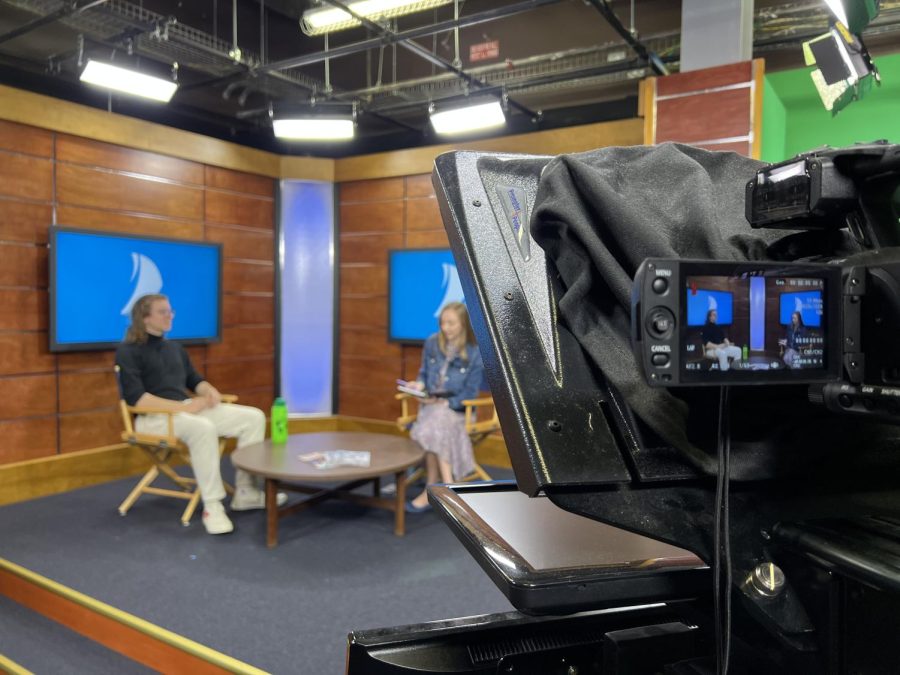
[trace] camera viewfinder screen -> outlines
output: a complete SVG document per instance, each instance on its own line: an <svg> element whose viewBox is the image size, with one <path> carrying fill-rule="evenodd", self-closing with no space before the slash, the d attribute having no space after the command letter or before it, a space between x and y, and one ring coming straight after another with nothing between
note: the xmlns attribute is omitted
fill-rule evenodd
<svg viewBox="0 0 900 675"><path fill-rule="evenodd" d="M697 376L707 372L786 371L823 370L826 366L826 330L825 279L812 277L743 275L739 276L689 276L685 277L686 293L685 314L682 318L682 369Z"/></svg>

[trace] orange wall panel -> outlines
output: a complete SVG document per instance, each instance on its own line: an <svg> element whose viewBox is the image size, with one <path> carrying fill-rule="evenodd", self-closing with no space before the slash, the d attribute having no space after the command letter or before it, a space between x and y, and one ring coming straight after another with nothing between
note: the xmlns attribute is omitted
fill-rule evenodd
<svg viewBox="0 0 900 675"><path fill-rule="evenodd" d="M0 149L49 158L53 153L53 132L12 122L0 121Z"/></svg>
<svg viewBox="0 0 900 675"><path fill-rule="evenodd" d="M688 143L692 143L724 138L748 136L751 124L751 107L750 88L745 88L657 101L657 134L656 139L658 143L671 140Z"/></svg>
<svg viewBox="0 0 900 675"><path fill-rule="evenodd" d="M388 314L388 301L386 296L374 296L370 297L342 297L340 304L340 326L354 326L380 328L384 329L384 335L387 336Z"/></svg>
<svg viewBox="0 0 900 675"><path fill-rule="evenodd" d="M176 182L203 185L204 181L203 165L197 163L149 152L133 149L69 135L61 134L57 140L57 161L111 169L119 171L164 178Z"/></svg>
<svg viewBox="0 0 900 675"><path fill-rule="evenodd" d="M272 231L274 227L274 203L272 199L235 193L213 190L206 190L205 217L208 222L227 224L237 224Z"/></svg>
<svg viewBox="0 0 900 675"><path fill-rule="evenodd" d="M0 419L7 419L19 417L28 417L52 415L56 410L56 374L51 374L18 376L0 378Z"/></svg>
<svg viewBox="0 0 900 675"><path fill-rule="evenodd" d="M16 286L33 288L46 287L48 280L48 261L47 250L29 245L21 245L0 243L0 258L3 262L0 266L0 286Z"/></svg>
<svg viewBox="0 0 900 675"><path fill-rule="evenodd" d="M41 332L6 332L0 333L0 376L29 373L37 373L55 371L56 367L56 357L48 351L48 336L45 330Z"/></svg>
<svg viewBox="0 0 900 675"><path fill-rule="evenodd" d="M386 264L379 265L371 264L347 264L340 267L340 295L355 294L365 294L386 293L387 289L388 268Z"/></svg>
<svg viewBox="0 0 900 675"><path fill-rule="evenodd" d="M210 166L205 166L205 182L208 187L252 194L272 198L274 194L274 182L271 178Z"/></svg>
<svg viewBox="0 0 900 675"><path fill-rule="evenodd" d="M388 178L382 179L365 180L343 183L340 187L340 203L371 202L402 199L405 195L405 184L403 178Z"/></svg>
<svg viewBox="0 0 900 675"><path fill-rule="evenodd" d="M274 257L274 240L271 232L239 227L212 225L207 224L206 229L206 240L223 243L223 254L224 258L266 261L272 261Z"/></svg>
<svg viewBox="0 0 900 675"><path fill-rule="evenodd" d="M403 248L403 236L401 232L387 234L381 233L376 234L346 235L340 236L340 263L361 263L386 264L388 259L388 250Z"/></svg>
<svg viewBox="0 0 900 675"><path fill-rule="evenodd" d="M193 221L180 220L144 214L128 214L105 210L67 205L60 205L57 209L57 221L59 225L69 226L114 233L123 233L147 236L194 240L202 240L204 236L204 227L202 221L197 220Z"/></svg>
<svg viewBox="0 0 900 675"><path fill-rule="evenodd" d="M60 372L59 377L59 412L64 413L93 410L103 408L108 408L119 399L118 387L112 367L97 371L88 371Z"/></svg>
<svg viewBox="0 0 900 675"><path fill-rule="evenodd" d="M103 209L152 214L187 220L198 220L203 218L204 191L202 187L183 184L62 163L57 166L57 198L60 203L65 204Z"/></svg>
<svg viewBox="0 0 900 675"><path fill-rule="evenodd" d="M25 331L46 330L48 326L48 295L46 290L10 289L0 289L0 330L20 330Z"/></svg>
<svg viewBox="0 0 900 675"><path fill-rule="evenodd" d="M0 151L0 195L40 201L51 201L53 194L53 166L50 160L46 159Z"/></svg>
<svg viewBox="0 0 900 675"><path fill-rule="evenodd" d="M47 231L52 219L52 208L50 204L37 204L0 197L0 240L35 243L45 243L47 239Z"/></svg>
<svg viewBox="0 0 900 675"><path fill-rule="evenodd" d="M223 300L223 326L246 325L270 325L274 323L274 301L272 296L258 295L224 295Z"/></svg>
<svg viewBox="0 0 900 675"><path fill-rule="evenodd" d="M440 213L438 204L435 198L416 198L407 201L407 232L423 230L443 229L443 222Z"/></svg>
<svg viewBox="0 0 900 675"><path fill-rule="evenodd" d="M54 455L57 451L57 425L55 416L47 417L32 417L0 421L0 438L4 439L0 445L0 463L10 463Z"/></svg>
<svg viewBox="0 0 900 675"><path fill-rule="evenodd" d="M433 187L431 174L422 174L424 175L408 176L406 179L406 194L407 198L425 197L434 197L435 193Z"/></svg>
<svg viewBox="0 0 900 675"><path fill-rule="evenodd" d="M225 293L246 292L274 292L275 275L273 261L225 260L223 264L223 289Z"/></svg>
<svg viewBox="0 0 900 675"><path fill-rule="evenodd" d="M407 236L407 248L413 249L422 248L449 248L449 241L445 229L439 229L433 230L409 232Z"/></svg>
<svg viewBox="0 0 900 675"><path fill-rule="evenodd" d="M353 233L377 233L381 232L402 233L404 225L405 203L402 199L382 202L341 204L340 211L340 225L339 230L340 234Z"/></svg>
<svg viewBox="0 0 900 675"><path fill-rule="evenodd" d="M61 453L71 452L121 443L122 424L121 415L118 408L111 407L107 409L59 415L59 449Z"/></svg>
<svg viewBox="0 0 900 675"><path fill-rule="evenodd" d="M223 339L221 343L207 346L207 359L208 363L244 356L268 356L273 357L275 352L275 344L274 327L270 325L264 326L232 326L223 328Z"/></svg>
<svg viewBox="0 0 900 675"><path fill-rule="evenodd" d="M247 358L238 361L233 361L225 363L207 363L205 377L222 392L232 392L247 389L266 387L270 388L274 386L274 370L272 358L265 357Z"/></svg>

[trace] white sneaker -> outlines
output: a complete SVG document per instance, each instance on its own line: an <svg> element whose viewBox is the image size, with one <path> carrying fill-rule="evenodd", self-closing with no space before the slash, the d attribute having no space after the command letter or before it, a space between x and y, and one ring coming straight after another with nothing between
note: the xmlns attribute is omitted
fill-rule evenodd
<svg viewBox="0 0 900 675"><path fill-rule="evenodd" d="M223 506L220 501L215 501L204 505L204 510L202 516L202 520L207 532L212 535L225 534L233 531L233 524L226 514Z"/></svg>
<svg viewBox="0 0 900 675"><path fill-rule="evenodd" d="M237 487L231 500L230 507L232 511L243 511L261 509L265 508L265 491L251 487ZM278 492L276 499L277 506L281 506L285 504L287 500L287 495L283 492Z"/></svg>

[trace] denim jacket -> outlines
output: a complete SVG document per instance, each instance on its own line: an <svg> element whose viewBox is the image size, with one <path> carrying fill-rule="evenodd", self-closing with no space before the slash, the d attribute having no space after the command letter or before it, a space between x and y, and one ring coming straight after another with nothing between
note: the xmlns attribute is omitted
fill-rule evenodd
<svg viewBox="0 0 900 675"><path fill-rule="evenodd" d="M448 398L449 408L460 411L465 410L462 401L477 397L482 382L484 369L481 355L476 345L468 344L466 348L468 360L464 360L459 356L454 357L447 369L447 379L443 389L454 394ZM438 334L434 333L425 341L422 357L422 363L417 379L425 384L427 390L437 390L440 370L445 358L438 345Z"/></svg>

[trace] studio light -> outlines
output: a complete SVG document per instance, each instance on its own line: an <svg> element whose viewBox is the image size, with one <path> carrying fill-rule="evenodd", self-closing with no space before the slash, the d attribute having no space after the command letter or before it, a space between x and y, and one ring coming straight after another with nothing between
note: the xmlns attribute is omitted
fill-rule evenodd
<svg viewBox="0 0 900 675"><path fill-rule="evenodd" d="M350 10L359 15L376 22L390 19L404 15L450 4L453 0L356 0L345 3ZM352 28L360 25L361 22L342 9L329 6L321 6L305 11L300 20L301 29L306 35L313 36Z"/></svg>
<svg viewBox="0 0 900 675"><path fill-rule="evenodd" d="M340 140L351 140L354 136L354 125L352 117L298 116L275 118L272 123L276 138L287 140L333 141Z"/></svg>
<svg viewBox="0 0 900 675"><path fill-rule="evenodd" d="M848 28L844 21L848 21L860 31L878 14L878 3L874 0L844 1L834 0L828 3L837 18L828 33L802 44L806 64L817 68L810 75L825 108L836 114L854 100L861 98L871 89L872 83L880 84L879 74L859 34Z"/></svg>
<svg viewBox="0 0 900 675"><path fill-rule="evenodd" d="M460 106L443 110L431 112L430 119L436 133L444 135L461 134L505 125L505 116L498 100L470 105Z"/></svg>
<svg viewBox="0 0 900 675"><path fill-rule="evenodd" d="M880 7L880 0L825 0L827 5L837 20L845 26L852 34L859 34L878 15Z"/></svg>
<svg viewBox="0 0 900 675"><path fill-rule="evenodd" d="M80 76L81 81L98 86L131 95L168 103L179 86L173 81L91 59L87 63Z"/></svg>

